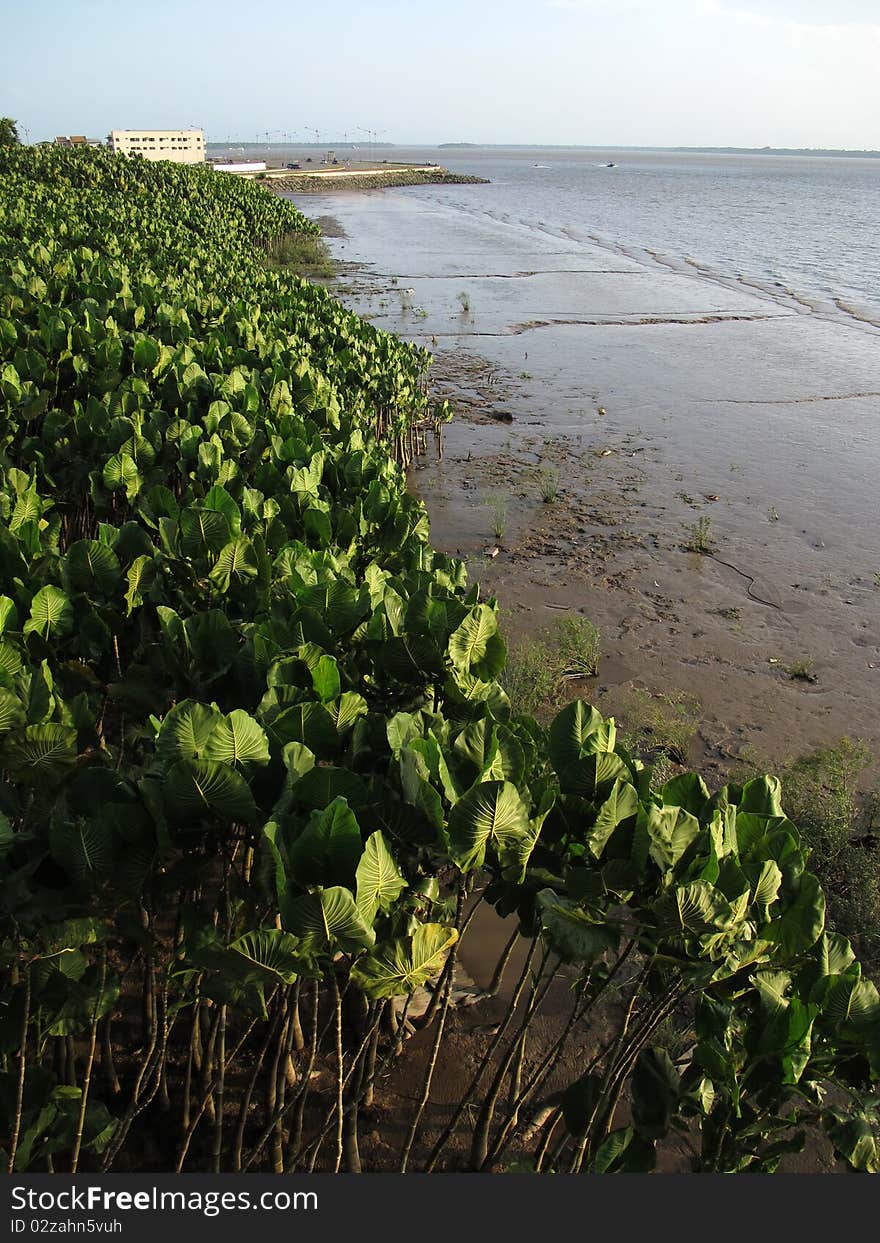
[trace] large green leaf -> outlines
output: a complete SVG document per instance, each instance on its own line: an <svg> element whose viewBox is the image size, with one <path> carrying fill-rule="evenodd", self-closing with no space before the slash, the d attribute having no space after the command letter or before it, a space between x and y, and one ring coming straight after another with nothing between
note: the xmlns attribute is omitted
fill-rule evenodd
<svg viewBox="0 0 880 1243"><path fill-rule="evenodd" d="M448 953L457 940L458 935L455 929L436 924L424 924L410 937L396 939L379 947L376 953L364 957L352 968L351 979L368 996L374 999L405 995L412 992L441 971Z"/></svg>
<svg viewBox="0 0 880 1243"><path fill-rule="evenodd" d="M659 807L652 806L648 808L645 824L650 842L649 853L659 868L664 871L673 868L700 834L699 822L688 812L679 807Z"/></svg>
<svg viewBox="0 0 880 1243"><path fill-rule="evenodd" d="M356 903L367 924L371 927L378 911L388 912L406 886L406 880L400 872L387 846L381 831L376 831L368 838L356 871Z"/></svg>
<svg viewBox="0 0 880 1243"><path fill-rule="evenodd" d="M80 883L100 883L111 876L116 856L117 840L110 826L97 818L79 817L74 821L56 822L50 826L49 843L53 857Z"/></svg>
<svg viewBox="0 0 880 1243"><path fill-rule="evenodd" d="M678 1103L681 1089L679 1075L667 1051L661 1048L646 1048L639 1053L632 1079L632 1100L633 1120L639 1133L648 1140L659 1140L667 1134Z"/></svg>
<svg viewBox="0 0 880 1243"><path fill-rule="evenodd" d="M341 735L352 727L359 718L367 713L368 707L366 700L358 692L346 691L337 698L326 704L327 711L334 723L337 731Z"/></svg>
<svg viewBox="0 0 880 1243"><path fill-rule="evenodd" d="M18 617L16 605L10 597L4 595L0 595L0 635L6 634L7 632L14 631L18 628Z"/></svg>
<svg viewBox="0 0 880 1243"><path fill-rule="evenodd" d="M448 645L449 655L456 669L464 673L471 673L484 680L490 680L500 673L504 665L506 650L498 631L497 614L488 604L480 604L469 613L450 637Z"/></svg>
<svg viewBox="0 0 880 1243"><path fill-rule="evenodd" d="M18 697L8 690L0 689L0 732L6 732L11 729L25 724L25 713L24 708Z"/></svg>
<svg viewBox="0 0 880 1243"><path fill-rule="evenodd" d="M77 734L75 729L60 724L38 724L15 730L6 737L0 750L0 766L8 770L18 781L38 785L60 779L75 766L77 755L76 742Z"/></svg>
<svg viewBox="0 0 880 1243"><path fill-rule="evenodd" d="M231 943L228 948L241 956L252 970L274 982L293 983L308 965L309 960L302 950L296 937L279 929L269 928L249 932Z"/></svg>
<svg viewBox="0 0 880 1243"><path fill-rule="evenodd" d="M824 893L818 880L810 873L805 873L801 876L797 892L778 916L760 930L760 936L764 939L778 943L783 950L790 954L796 954L808 949L815 944L824 929L826 905Z"/></svg>
<svg viewBox="0 0 880 1243"><path fill-rule="evenodd" d="M255 719L242 709L235 709L227 716L220 719L206 740L203 753L205 759L217 761L223 764L245 766L253 764L260 765L268 764L270 758L267 736Z"/></svg>
<svg viewBox="0 0 880 1243"><path fill-rule="evenodd" d="M74 624L74 613L73 608L66 594L55 586L49 585L40 589L33 598L31 604L30 615L23 628L24 634L35 633L46 639L52 634L65 635L72 631Z"/></svg>
<svg viewBox="0 0 880 1243"><path fill-rule="evenodd" d="M236 770L218 763L198 760L175 762L167 772L163 789L169 812L176 820L200 819L209 811L226 820L250 822L256 818L256 807L250 790L245 780Z"/></svg>
<svg viewBox="0 0 880 1243"><path fill-rule="evenodd" d="M105 544L92 540L82 540L72 544L65 558L65 564L68 581L72 590L90 593L97 587L103 595L112 595L121 578L121 568L115 552Z"/></svg>
<svg viewBox="0 0 880 1243"><path fill-rule="evenodd" d="M170 710L163 720L156 741L156 754L160 761L169 764L182 760L207 758L228 762L222 755L207 755L207 747L213 733L223 723L224 718L215 705L209 706L190 699L183 701Z"/></svg>
<svg viewBox="0 0 880 1243"><path fill-rule="evenodd" d="M339 949L345 952L356 952L364 948L371 948L375 941L375 933L366 923L357 907L352 893L345 887L332 887L327 889L293 898L283 905L282 916L286 927L296 935L313 939L318 945Z"/></svg>
<svg viewBox="0 0 880 1243"><path fill-rule="evenodd" d="M359 807L369 801L369 789L362 779L350 769L327 765L311 767L291 788L292 797L297 803L314 808L323 808L340 796L345 798L352 807Z"/></svg>
<svg viewBox="0 0 880 1243"><path fill-rule="evenodd" d="M319 699L325 704L335 699L340 693L340 678L338 666L336 660L331 656L324 654L318 660L311 670L314 690Z"/></svg>
<svg viewBox="0 0 880 1243"><path fill-rule="evenodd" d="M605 722L598 710L583 701L577 700L565 707L556 717L550 726L548 744L550 758L557 773L561 773L588 751L597 749L589 744L597 734L605 741L607 736L603 729ZM604 749L613 750L613 745Z"/></svg>
<svg viewBox="0 0 880 1243"><path fill-rule="evenodd" d="M349 885L354 881L356 869L363 849L360 831L356 818L344 798L337 798L323 810L313 812L307 825L288 847L288 856L293 878L301 887Z"/></svg>
<svg viewBox="0 0 880 1243"><path fill-rule="evenodd" d="M115 454L106 461L103 471L103 481L108 490L113 491L124 489L128 500L133 501L141 490L142 480L137 464L130 454L124 452Z"/></svg>
<svg viewBox="0 0 880 1243"><path fill-rule="evenodd" d="M260 564L254 545L246 536L239 536L222 548L210 573L210 581L222 592L229 591L232 586L243 587L252 582L259 576Z"/></svg>
<svg viewBox="0 0 880 1243"><path fill-rule="evenodd" d="M616 779L609 795L598 809L594 823L585 834L585 843L595 858L600 858L613 834L620 824L636 815L639 805L637 792L629 782Z"/></svg>
<svg viewBox="0 0 880 1243"><path fill-rule="evenodd" d="M510 782L495 782L478 784L457 802L450 813L448 828L451 858L463 872L482 866L490 843L500 855L515 843L529 837L529 813L516 788Z"/></svg>
<svg viewBox="0 0 880 1243"><path fill-rule="evenodd" d="M137 607L143 604L145 594L154 584L157 572L155 559L151 556L145 554L137 557L127 571L127 590L125 597L129 616Z"/></svg>
<svg viewBox="0 0 880 1243"><path fill-rule="evenodd" d="M579 795L591 801L604 794L610 794L613 783L619 779L626 779L630 774L623 760L613 752L599 749L583 755L558 770L560 786L564 793Z"/></svg>
<svg viewBox="0 0 880 1243"><path fill-rule="evenodd" d="M550 946L564 962L589 965L600 959L607 950L613 950L618 942L617 934L606 924L598 922L575 902L567 898L561 897L552 890L544 889L538 895L538 908L543 931Z"/></svg>
<svg viewBox="0 0 880 1243"><path fill-rule="evenodd" d="M336 751L338 744L338 737L335 722L326 707L313 701L295 705L283 711L271 721L270 731L280 745L292 742L300 742L310 749L316 756L325 756Z"/></svg>
<svg viewBox="0 0 880 1243"><path fill-rule="evenodd" d="M190 558L198 558L218 554L230 543L231 531L226 517L221 510L191 507L181 511L180 518L181 547L185 555Z"/></svg>
<svg viewBox="0 0 880 1243"><path fill-rule="evenodd" d="M241 532L241 512L237 503L229 492L222 485L215 485L210 488L200 506L201 512L214 511L223 515L233 537L237 537Z"/></svg>

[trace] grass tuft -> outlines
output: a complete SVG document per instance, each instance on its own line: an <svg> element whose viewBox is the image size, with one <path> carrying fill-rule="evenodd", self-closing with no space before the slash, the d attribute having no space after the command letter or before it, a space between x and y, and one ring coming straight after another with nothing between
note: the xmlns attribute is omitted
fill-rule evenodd
<svg viewBox="0 0 880 1243"><path fill-rule="evenodd" d="M319 278L329 279L335 274L335 266L325 241L321 238L299 233L291 233L272 238L265 246L269 267L276 270L286 270L304 278L313 280Z"/></svg>

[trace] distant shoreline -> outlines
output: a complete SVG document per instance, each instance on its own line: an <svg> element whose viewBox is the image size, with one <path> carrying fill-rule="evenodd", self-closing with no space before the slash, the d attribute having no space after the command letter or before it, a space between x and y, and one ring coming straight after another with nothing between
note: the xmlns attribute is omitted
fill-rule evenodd
<svg viewBox="0 0 880 1243"><path fill-rule="evenodd" d="M804 156L854 158L880 158L880 151L874 150L773 148L768 147L758 148L724 147L675 147L656 149L680 153L763 155Z"/></svg>
<svg viewBox="0 0 880 1243"><path fill-rule="evenodd" d="M373 148L387 150L400 149L447 150L467 151L478 150L511 151L586 151L646 152L693 154L715 154L855 158L880 159L880 150L864 149L748 147L728 146L640 146L628 144L588 144L434 143L402 142L398 143L374 143ZM343 151L358 150L354 144L342 142L330 144L301 143L247 143L248 149L333 149ZM208 142L206 148L228 150L239 149L226 144Z"/></svg>
<svg viewBox="0 0 880 1243"><path fill-rule="evenodd" d="M266 188L281 193L327 193L337 191L369 190L435 184L486 184L487 179L471 175L453 173L442 166L402 169L377 169L301 172L283 176L268 177L264 183Z"/></svg>

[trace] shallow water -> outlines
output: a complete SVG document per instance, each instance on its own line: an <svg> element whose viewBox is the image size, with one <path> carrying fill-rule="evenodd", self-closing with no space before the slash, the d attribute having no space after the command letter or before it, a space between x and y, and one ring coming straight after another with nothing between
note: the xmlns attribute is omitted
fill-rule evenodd
<svg viewBox="0 0 880 1243"><path fill-rule="evenodd" d="M431 511L434 543L465 556L502 604L509 631L536 629L560 606L588 613L604 632L601 677L588 690L608 712L634 684L679 689L698 696L703 706L702 745L728 738L727 755L751 745L772 760L849 733L880 743L880 561L877 495L880 344L870 308L877 255L869 244L844 257L839 234L830 229L823 259L815 264L822 216L846 200L852 219L880 162L807 160L723 159L732 170L719 191L718 157L646 157L637 171L578 166L583 202L571 187L571 162L559 153L541 152L547 171L518 158L468 154L454 166L496 174L492 184L311 197L301 205L312 215L335 215L348 236L332 243L339 258L363 265L349 280L343 299L378 325L429 345L436 355L437 388L452 395L459 415L449 429L447 457L413 476ZM811 177L814 200L772 270L744 229L735 238L728 194L747 190L754 200L758 176L791 203ZM490 501L501 494L509 515L500 555L487 564L480 556L493 542ZM586 214L603 210L623 186L615 235L590 235ZM689 528L708 517L718 560L686 552ZM542 506L533 472L549 467L559 474L559 498ZM783 670L801 659L814 661L817 683L794 682ZM864 314L858 319L833 304L845 291ZM584 185L625 174L588 201ZM549 170L560 184L540 189L530 183ZM691 177L690 200L669 188ZM676 251L672 227L692 240ZM714 193L719 205L714 233L710 209Z"/></svg>

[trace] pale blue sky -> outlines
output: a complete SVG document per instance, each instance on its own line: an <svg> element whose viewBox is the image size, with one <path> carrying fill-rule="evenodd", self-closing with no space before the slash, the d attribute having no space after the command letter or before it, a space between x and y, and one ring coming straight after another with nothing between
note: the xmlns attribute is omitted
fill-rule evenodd
<svg viewBox="0 0 880 1243"><path fill-rule="evenodd" d="M203 126L209 140L286 131L304 138L364 140L363 129L395 142L467 141L615 145L715 145L880 148L880 0L483 0L452 0L431 4L401 0L292 0L36 0L11 6L4 15L0 67L0 112L18 119L31 141L71 132L103 138L110 128Z"/></svg>

